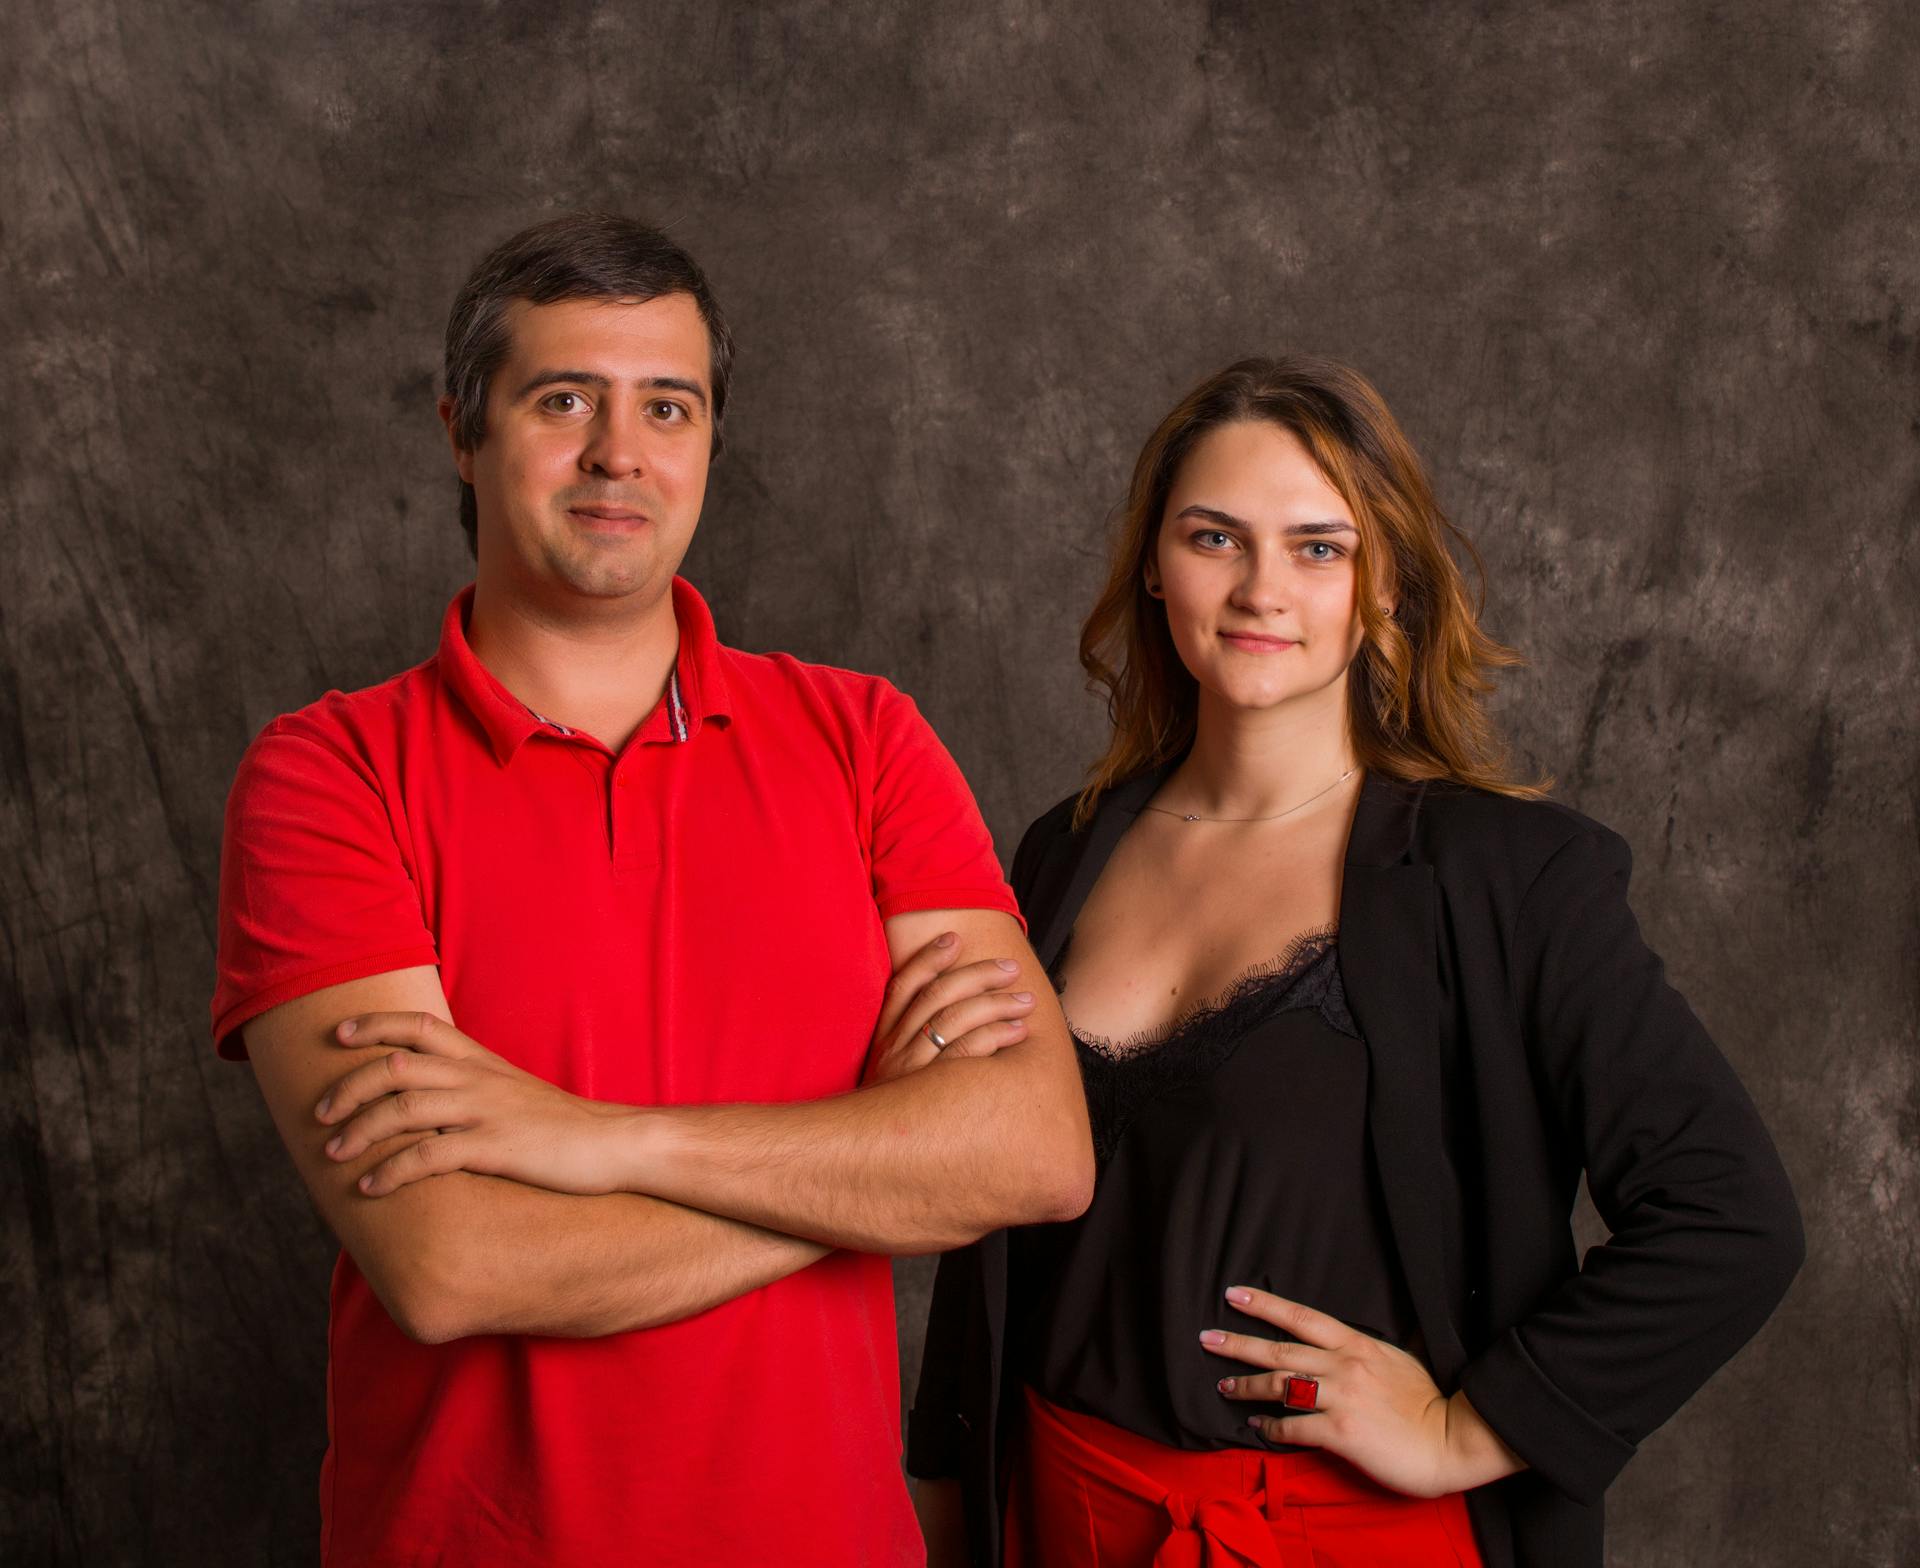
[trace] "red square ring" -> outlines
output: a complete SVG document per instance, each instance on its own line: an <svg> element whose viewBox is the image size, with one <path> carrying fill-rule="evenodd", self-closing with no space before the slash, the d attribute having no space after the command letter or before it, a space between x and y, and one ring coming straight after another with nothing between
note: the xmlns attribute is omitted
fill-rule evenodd
<svg viewBox="0 0 1920 1568"><path fill-rule="evenodd" d="M1285 1378L1282 1389L1282 1404L1290 1410L1311 1411L1317 1408L1319 1382L1315 1378L1290 1374Z"/></svg>

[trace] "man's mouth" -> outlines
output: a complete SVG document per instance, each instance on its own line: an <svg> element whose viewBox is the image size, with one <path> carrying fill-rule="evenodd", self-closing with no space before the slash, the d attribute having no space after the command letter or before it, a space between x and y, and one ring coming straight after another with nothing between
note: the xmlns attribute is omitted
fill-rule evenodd
<svg viewBox="0 0 1920 1568"><path fill-rule="evenodd" d="M605 503L582 503L568 507L569 514L591 525L615 528L630 528L642 525L649 521L647 514L636 509Z"/></svg>

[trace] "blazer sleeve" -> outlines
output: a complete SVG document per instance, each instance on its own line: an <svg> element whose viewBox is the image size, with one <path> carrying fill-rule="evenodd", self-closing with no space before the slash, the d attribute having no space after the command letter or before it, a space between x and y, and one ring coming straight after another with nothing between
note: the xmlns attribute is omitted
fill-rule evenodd
<svg viewBox="0 0 1920 1568"><path fill-rule="evenodd" d="M994 1369L983 1263L984 1248L996 1237L945 1253L939 1264L930 1308L919 1379L908 1419L906 1465L909 1474L925 1479L962 1477L976 1440L972 1415L985 1407ZM1010 883L1023 911L1030 913L1037 872L1061 812L1057 807L1030 825L1015 853Z"/></svg>
<svg viewBox="0 0 1920 1568"><path fill-rule="evenodd" d="M1805 1256L1801 1222L1786 1174L1752 1102L1644 941L1626 899L1632 857L1622 838L1593 824L1553 853L1521 903L1514 935L1513 976L1525 1036L1566 1135L1580 1138L1590 1192L1612 1238L1588 1252L1581 1270L1465 1369L1461 1386L1482 1416L1544 1478L1575 1500L1594 1504L1644 1437L1660 1425L1759 1328L1784 1294Z"/></svg>

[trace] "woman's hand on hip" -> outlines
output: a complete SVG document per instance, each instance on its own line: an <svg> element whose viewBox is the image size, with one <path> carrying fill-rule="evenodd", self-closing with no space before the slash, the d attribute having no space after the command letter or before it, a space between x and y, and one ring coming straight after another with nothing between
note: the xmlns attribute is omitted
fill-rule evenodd
<svg viewBox="0 0 1920 1568"><path fill-rule="evenodd" d="M315 1107L317 1121L340 1129L325 1147L330 1159L350 1162L384 1140L407 1134L426 1134L381 1160L359 1179L359 1190L376 1198L424 1177L460 1170L508 1178L562 1192L593 1195L620 1190L618 1156L624 1124L635 1108L580 1098L512 1065L447 1022L427 1013L384 1013L345 1020L335 1032L341 1044L400 1047L343 1075Z"/></svg>
<svg viewBox="0 0 1920 1568"><path fill-rule="evenodd" d="M1032 993L1007 991L1019 973L1019 965L1010 959L985 959L958 965L959 944L953 932L944 933L906 959L889 981L870 1047L864 1082L873 1083L901 1077L944 1057L985 1057L1026 1037L1026 1019L1035 1005Z"/></svg>
<svg viewBox="0 0 1920 1568"><path fill-rule="evenodd" d="M1222 1378L1221 1395L1236 1401L1283 1404L1288 1377L1317 1380L1313 1409L1284 1417L1250 1416L1250 1425L1270 1441L1320 1449L1345 1459L1383 1486L1408 1495L1432 1497L1468 1490L1524 1468L1524 1464L1490 1429L1462 1394L1443 1395L1422 1363L1405 1351L1296 1302L1242 1286L1225 1292L1229 1305L1292 1336L1288 1342L1210 1328L1199 1337L1210 1353L1259 1369Z"/></svg>

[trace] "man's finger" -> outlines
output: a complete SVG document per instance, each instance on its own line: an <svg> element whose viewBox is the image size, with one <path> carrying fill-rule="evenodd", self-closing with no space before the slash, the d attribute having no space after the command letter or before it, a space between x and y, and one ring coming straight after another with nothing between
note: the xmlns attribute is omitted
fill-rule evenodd
<svg viewBox="0 0 1920 1568"><path fill-rule="evenodd" d="M458 1097L445 1090L408 1089L382 1098L356 1114L326 1143L325 1152L336 1161L349 1161L386 1138L409 1132L424 1132L458 1124L463 1113Z"/></svg>
<svg viewBox="0 0 1920 1568"><path fill-rule="evenodd" d="M361 1177L357 1184L360 1191L370 1197L382 1196L414 1181L464 1168L464 1160L469 1150L470 1140L457 1133L421 1139L381 1161Z"/></svg>
<svg viewBox="0 0 1920 1568"><path fill-rule="evenodd" d="M1027 1038L1028 1026L1025 1020L1019 1018L981 1025L950 1041L940 1055L949 1058L957 1057L978 1058L987 1057L1006 1047Z"/></svg>
<svg viewBox="0 0 1920 1568"><path fill-rule="evenodd" d="M941 934L911 955L889 979L885 992L880 1021L875 1034L882 1039L890 1037L904 1012L923 988L955 961L960 951L956 934L950 931Z"/></svg>
<svg viewBox="0 0 1920 1568"><path fill-rule="evenodd" d="M1018 964L1009 959L986 959L967 964L930 982L912 1000L907 1015L900 1021L899 1034L920 1031L944 1009L967 998L999 990L1015 982L1020 972ZM935 1026L943 1036L949 1036L949 1031Z"/></svg>
<svg viewBox="0 0 1920 1568"><path fill-rule="evenodd" d="M427 1011L365 1014L343 1021L336 1030L336 1038L342 1043L360 1047L382 1044L402 1045L420 1052L457 1059L480 1052L482 1048L448 1022Z"/></svg>
<svg viewBox="0 0 1920 1568"><path fill-rule="evenodd" d="M968 996L942 1007L931 1015L926 1025L948 1042L949 1048L971 1032L990 1024L1028 1016L1035 1006L1033 994L1026 992L1008 992L995 989L980 995Z"/></svg>
<svg viewBox="0 0 1920 1568"><path fill-rule="evenodd" d="M387 1053L352 1070L331 1086L315 1108L316 1119L325 1124L336 1124L382 1096L413 1088L447 1088L460 1081L461 1069L445 1059L426 1056L403 1049Z"/></svg>

